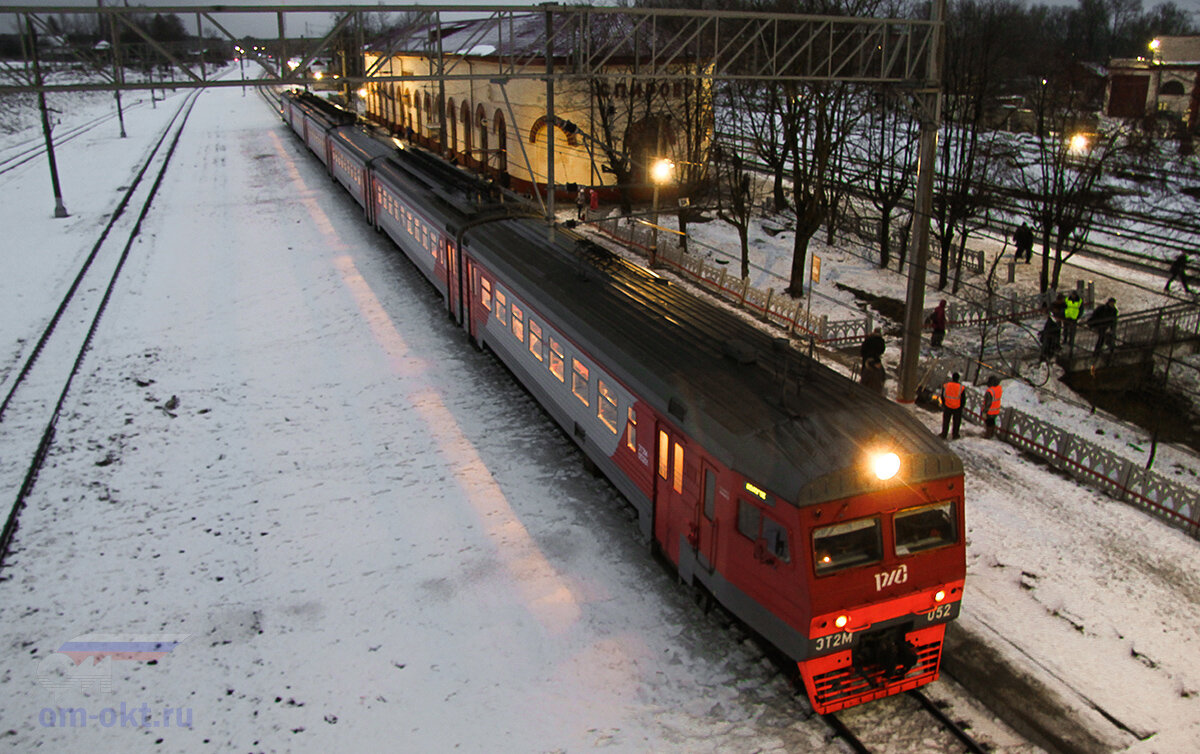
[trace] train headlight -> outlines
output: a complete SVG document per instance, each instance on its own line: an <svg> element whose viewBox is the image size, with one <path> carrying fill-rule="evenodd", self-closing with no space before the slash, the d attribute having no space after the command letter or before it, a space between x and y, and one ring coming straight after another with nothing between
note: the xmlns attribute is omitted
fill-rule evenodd
<svg viewBox="0 0 1200 754"><path fill-rule="evenodd" d="M844 628L848 624L849 618L846 614L837 616L834 622L837 628Z"/></svg>
<svg viewBox="0 0 1200 754"><path fill-rule="evenodd" d="M895 476L898 472L900 468L900 460L897 454L892 452L877 453L871 461L872 469L879 480L887 480Z"/></svg>
<svg viewBox="0 0 1200 754"><path fill-rule="evenodd" d="M934 598L935 602L941 603L945 599L946 593L942 590L940 590L935 593Z"/></svg>

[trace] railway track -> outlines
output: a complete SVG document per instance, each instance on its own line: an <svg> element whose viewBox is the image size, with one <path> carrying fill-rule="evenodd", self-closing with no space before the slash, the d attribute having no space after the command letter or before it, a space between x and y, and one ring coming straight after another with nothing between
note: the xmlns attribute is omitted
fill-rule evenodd
<svg viewBox="0 0 1200 754"><path fill-rule="evenodd" d="M0 176L41 157L46 151L44 138L38 137L14 144L0 151ZM93 130L103 124L111 121L117 117L115 113L109 112L68 129L53 136L53 144L57 147L67 143ZM126 106L127 111L139 105Z"/></svg>
<svg viewBox="0 0 1200 754"><path fill-rule="evenodd" d="M920 691L916 690L875 703L892 707L887 726L869 726L847 718L859 718L863 715L834 713L821 716L828 726L857 754L874 754L878 752L925 749L943 752L965 752L971 754L986 754L989 750L975 740L965 728L954 720L941 708Z"/></svg>
<svg viewBox="0 0 1200 754"><path fill-rule="evenodd" d="M5 385L0 412L0 485L11 502L0 538L0 568L6 563L18 524L20 513L51 447L57 424L73 382L79 371L131 251L163 179L200 90L195 90L182 98L179 107L148 152L57 307L34 344L22 357L21 367Z"/></svg>

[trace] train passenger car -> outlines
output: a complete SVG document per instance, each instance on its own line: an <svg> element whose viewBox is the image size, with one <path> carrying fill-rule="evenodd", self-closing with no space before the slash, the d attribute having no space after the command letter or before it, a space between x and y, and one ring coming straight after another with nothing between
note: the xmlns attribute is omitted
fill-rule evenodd
<svg viewBox="0 0 1200 754"><path fill-rule="evenodd" d="M338 108L314 96L300 93L291 93L282 98L281 111L283 118L327 167L331 164L329 132L336 128L353 124L357 121L354 115Z"/></svg>
<svg viewBox="0 0 1200 754"><path fill-rule="evenodd" d="M553 231L503 204L486 184L416 149L363 163L374 184L377 221L446 299L448 309L474 340L495 354L637 510L642 532L675 566L684 580L705 590L796 663L816 711L829 712L924 685L938 676L946 622L957 618L965 577L965 530L962 465L949 448L902 408L857 385L726 310L565 230Z"/></svg>

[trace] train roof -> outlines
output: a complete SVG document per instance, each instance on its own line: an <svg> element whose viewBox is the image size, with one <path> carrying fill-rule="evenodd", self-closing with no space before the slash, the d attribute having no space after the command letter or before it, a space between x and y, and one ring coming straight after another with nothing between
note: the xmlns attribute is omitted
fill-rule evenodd
<svg viewBox="0 0 1200 754"><path fill-rule="evenodd" d="M870 391L791 347L787 339L774 336L725 308L600 247L572 231L557 228L551 243L545 223L531 218L511 219L529 210L499 201L503 195L493 186L418 149L402 149L390 160L377 162L381 178L419 188L410 198L437 216L451 234L461 233L471 253L493 268L516 293L646 400L724 463L774 494L800 506L874 490L962 474L961 460L904 408ZM892 448L902 459L902 473L882 483L867 470L865 460L872 450Z"/></svg>
<svg viewBox="0 0 1200 754"><path fill-rule="evenodd" d="M605 250L571 232L557 232L551 245L545 225L532 222L495 223L467 232L471 251L496 267L510 285L568 335L593 352L594 357L722 461L770 491L800 506L901 484L961 474L961 462L906 409L866 389L791 347L786 338L778 338L722 307ZM865 462L871 451L895 449L905 467L896 480L884 484L870 474Z"/></svg>

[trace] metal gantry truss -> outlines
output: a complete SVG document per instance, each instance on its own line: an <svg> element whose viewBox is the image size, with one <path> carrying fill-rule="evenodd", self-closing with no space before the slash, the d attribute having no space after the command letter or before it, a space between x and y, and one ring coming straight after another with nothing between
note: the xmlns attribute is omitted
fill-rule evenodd
<svg viewBox="0 0 1200 754"><path fill-rule="evenodd" d="M0 6L0 34L18 34L31 45L24 67L0 66L0 94L35 91L43 102L46 92L103 90L121 91L240 86L302 86L316 82L306 74L309 64L334 47L378 54L370 68L343 71L339 84L350 90L362 84L405 81L434 82L442 89L450 80L482 80L502 84L520 78L546 81L546 122L554 123L554 93L557 82L620 80L770 81L776 83L839 82L892 86L906 94L922 126L914 218L915 252L911 261L899 395L902 401L913 401L916 392L936 139L941 109L941 68L946 0L931 0L929 19L889 19L730 11L572 6L550 3L534 6L386 5L74 7ZM36 36L51 31L54 16L92 17L91 28L108 31L112 73L101 83L47 83L37 66ZM197 35L221 38L236 46L249 37L265 43L265 49L240 49L262 66L263 76L257 79L210 77L201 54L195 62L151 38L139 22L158 14L195 18ZM169 75L156 81L126 81L121 60L131 39L171 64ZM309 18L323 13L330 29L319 38L304 39L289 32L288 19ZM425 57L429 70L398 74L382 65L398 53ZM231 30L240 21L260 22L271 19L277 32L271 41ZM498 62L500 71L474 72L459 63L475 54ZM96 60L98 49L75 51L79 58ZM385 20L368 39L368 23L373 17ZM553 233L553 191L549 191L547 213ZM65 215L55 175L57 216ZM552 128L547 131L549 155L554 153ZM552 156L548 166L548 185L554 184ZM44 125L48 151L53 154L48 125ZM294 68L287 64L293 53L299 60Z"/></svg>
<svg viewBox="0 0 1200 754"><path fill-rule="evenodd" d="M833 81L919 86L925 80L937 25L933 20L865 18L778 13L594 7L547 4L538 6L324 5L77 7L0 6L0 33L18 33L30 22L47 36L57 15L88 19L95 28L108 30L113 42L107 54L118 55L121 45L133 42L154 51L173 67L171 77L153 85L179 88L243 85L210 78L202 63L191 61L152 38L138 21L160 14L194 18L198 32L238 45L247 35L234 31L241 23L270 21L277 31L269 41L271 55L249 50L245 53L261 64L266 75L255 84L271 86L311 83L301 72L344 34L377 44L379 52L421 52L431 59L460 57L487 39L506 79L545 79L547 50L556 58L555 79L601 79L618 75L623 78L667 80L695 77L695 70L682 63L703 61L707 78L716 80ZM147 82L113 80L89 84L44 83L40 86L11 78L0 82L0 93L27 91L134 90L151 88ZM289 18L327 14L330 29L321 36L302 40L289 30ZM413 31L387 40L367 40L368 17L402 18L400 27ZM470 44L447 45L441 31L465 20L472 18ZM344 83L428 80L429 74L350 76ZM450 61L440 76L447 80L485 79L490 76L469 73ZM285 64L290 53L302 58L294 71ZM97 50L80 50L79 54L95 60ZM417 36L423 37L420 49L412 45Z"/></svg>

